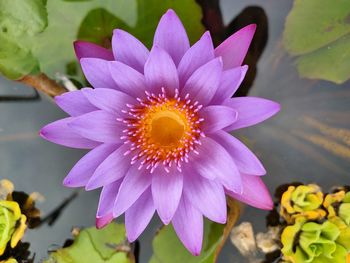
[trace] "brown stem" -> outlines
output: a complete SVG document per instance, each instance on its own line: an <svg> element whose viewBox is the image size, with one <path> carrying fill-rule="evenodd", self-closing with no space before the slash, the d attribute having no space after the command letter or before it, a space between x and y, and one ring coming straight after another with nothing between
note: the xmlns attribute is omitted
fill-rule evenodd
<svg viewBox="0 0 350 263"><path fill-rule="evenodd" d="M49 78L46 74L42 73L41 74L35 75L28 75L19 80L18 81L34 88L52 97L59 95L63 93L67 92L67 90L55 81Z"/></svg>

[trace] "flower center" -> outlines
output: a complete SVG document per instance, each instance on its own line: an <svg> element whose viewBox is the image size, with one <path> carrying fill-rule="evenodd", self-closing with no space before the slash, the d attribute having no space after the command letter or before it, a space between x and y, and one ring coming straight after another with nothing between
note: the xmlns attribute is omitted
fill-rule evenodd
<svg viewBox="0 0 350 263"><path fill-rule="evenodd" d="M128 117L121 120L129 127L124 132L126 135L122 137L126 143L130 143L130 149L127 153L134 153L131 163L133 164L141 159L140 169L143 165L152 172L160 163L167 172L172 164L177 165L177 169L181 172L181 161L188 162L188 153L193 150L196 154L195 146L200 144L200 136L205 136L201 131L201 123L203 119L199 118L198 111L202 106L196 102L192 102L187 94L184 98L180 98L177 90L174 96L170 97L166 96L165 90L163 88L161 93L157 95L146 92L146 99L137 99L140 103L136 105L127 105L130 111L126 111Z"/></svg>
<svg viewBox="0 0 350 263"><path fill-rule="evenodd" d="M164 147L169 147L178 145L179 142L184 134L185 124L183 120L175 112L171 111L161 111L156 113L152 120L151 128L150 132L150 136L153 141Z"/></svg>

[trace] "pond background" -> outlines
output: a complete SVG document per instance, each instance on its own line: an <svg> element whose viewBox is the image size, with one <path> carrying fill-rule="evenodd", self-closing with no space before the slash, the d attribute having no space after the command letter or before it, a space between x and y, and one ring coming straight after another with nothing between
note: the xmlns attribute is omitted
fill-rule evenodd
<svg viewBox="0 0 350 263"><path fill-rule="evenodd" d="M350 172L350 147L334 144L334 139L328 132L331 128L347 130L350 128L350 94L349 83L338 85L325 81L303 80L299 78L293 61L284 50L281 42L285 19L293 3L291 0L286 1L270 0L263 1L241 0L222 0L220 4L224 22L228 23L246 8L253 6L267 15L267 44L257 63L257 73L252 85L243 92L253 96L264 97L281 103L283 109L277 116L257 126L241 130L237 135L257 154L269 173L263 178L271 192L280 184L301 181L305 183L316 182L325 190L336 185L349 184ZM45 141L38 136L39 129L46 124L66 116L47 96L40 94L40 100L12 101L0 101L0 179L7 178L13 181L17 190L29 193L35 191L39 192L47 199L38 205L44 215L50 212L75 190L63 187L62 182L67 173L80 157L84 155L84 151L66 148ZM71 237L72 226L85 227L94 225L99 191L86 192L80 191L79 196L65 208L53 226L44 225L39 229L27 231L24 240L30 242L30 251L36 254L36 263L46 258L48 249L62 246L65 240ZM152 239L161 222L155 217L139 240L141 245L140 258L141 263L147 262L152 254ZM36 96L33 90L18 83L0 78L0 97L9 96ZM239 221L251 221L255 231L263 231L265 227L265 217L267 213L246 205ZM238 252L228 240L218 262L245 262ZM255 37L256 45L265 39Z"/></svg>

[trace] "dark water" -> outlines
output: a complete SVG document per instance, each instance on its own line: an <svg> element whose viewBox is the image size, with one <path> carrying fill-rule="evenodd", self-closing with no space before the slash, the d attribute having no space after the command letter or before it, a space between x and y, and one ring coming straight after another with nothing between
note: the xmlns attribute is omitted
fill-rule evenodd
<svg viewBox="0 0 350 263"><path fill-rule="evenodd" d="M227 0L221 2L221 9L224 25L230 24L229 28L217 34L225 35L229 31L253 21L258 24L259 31L247 60L250 67L249 77L239 95L261 96L280 102L283 108L278 116L260 125L242 130L237 135L260 157L268 172L265 181L272 193L279 184L297 181L319 183L325 190L334 185L349 184L350 172L350 139L345 137L335 137L328 131L338 131L342 129L350 133L350 88L348 82L342 85L337 85L324 81L300 80L292 61L282 48L281 39L285 18L291 7L292 1L267 1ZM43 125L66 116L44 94L39 101L31 89L0 78L0 96L28 96L33 100L0 101L0 178L9 178L15 183L16 189L27 192L38 191L46 197L45 202L38 204L44 215L48 213L74 192L62 186L62 180L73 165L85 152L54 145L43 140L36 134ZM35 253L37 261L46 257L48 248L55 248L62 245L66 239L70 237L71 226L94 226L99 191L83 192L65 209L52 227L45 225L38 229L26 233L25 240L31 243L31 251ZM140 239L141 245L140 263L147 262L152 252L151 242L156 229L160 226L159 219L154 219ZM246 206L239 221L251 221L256 231L264 230L266 212ZM234 247L228 241L218 262L244 262ZM231 21L244 10L240 18Z"/></svg>

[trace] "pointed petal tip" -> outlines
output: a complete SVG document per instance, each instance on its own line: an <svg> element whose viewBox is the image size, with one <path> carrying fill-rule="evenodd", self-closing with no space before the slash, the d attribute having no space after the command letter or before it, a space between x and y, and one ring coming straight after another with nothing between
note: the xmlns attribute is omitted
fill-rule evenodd
<svg viewBox="0 0 350 263"><path fill-rule="evenodd" d="M134 234L127 233L127 239L129 243L133 243L138 237Z"/></svg>
<svg viewBox="0 0 350 263"><path fill-rule="evenodd" d="M63 181L62 184L66 187L70 187L71 183L71 180L70 179L66 177Z"/></svg>
<svg viewBox="0 0 350 263"><path fill-rule="evenodd" d="M45 127L44 127L40 129L38 133L39 136L44 139L47 140L46 136Z"/></svg>
<svg viewBox="0 0 350 263"><path fill-rule="evenodd" d="M197 246L196 247L190 248L188 248L190 252L193 256L199 256L201 252L201 247Z"/></svg>
<svg viewBox="0 0 350 263"><path fill-rule="evenodd" d="M169 8L166 12L165 14L173 14L174 15L175 14L176 16L176 13L173 9Z"/></svg>
<svg viewBox="0 0 350 263"><path fill-rule="evenodd" d="M102 217L96 216L96 228L99 229L103 228L104 227L110 223L113 219L113 216L111 215L107 215Z"/></svg>
<svg viewBox="0 0 350 263"><path fill-rule="evenodd" d="M89 180L85 187L86 192L87 191L91 191L99 188L103 186L96 184L96 182L94 181Z"/></svg>
<svg viewBox="0 0 350 263"><path fill-rule="evenodd" d="M243 65L241 68L242 72L242 76L243 74L244 76L249 68L249 66L248 65Z"/></svg>

